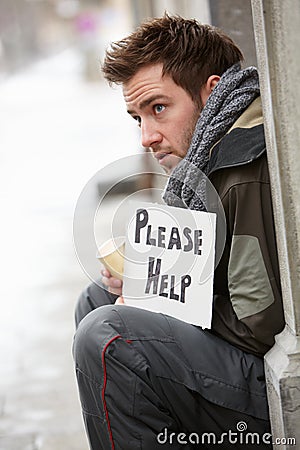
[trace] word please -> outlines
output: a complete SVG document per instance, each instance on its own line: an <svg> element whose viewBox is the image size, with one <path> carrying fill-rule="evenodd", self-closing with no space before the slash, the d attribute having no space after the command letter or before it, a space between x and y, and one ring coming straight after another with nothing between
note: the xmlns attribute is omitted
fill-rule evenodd
<svg viewBox="0 0 300 450"><path fill-rule="evenodd" d="M135 239L135 243L140 243L142 237L146 245L155 246L163 248L172 249L175 247L178 250L182 250L185 252L193 251L195 255L201 255L202 237L202 230L196 229L192 231L190 227L184 227L181 233L177 227L173 227L168 232L164 226L158 226L154 233L151 223L148 225L149 216L146 209L138 209L136 216ZM158 234L156 239L153 234Z"/></svg>

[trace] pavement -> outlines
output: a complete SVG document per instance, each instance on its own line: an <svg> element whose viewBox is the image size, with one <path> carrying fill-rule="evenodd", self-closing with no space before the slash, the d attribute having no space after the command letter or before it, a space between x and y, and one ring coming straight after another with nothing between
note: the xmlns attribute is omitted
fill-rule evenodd
<svg viewBox="0 0 300 450"><path fill-rule="evenodd" d="M1 222L0 245L1 252L0 339L1 368L0 373L0 450L87 450L88 446L83 427L72 358L72 341L74 330L73 312L76 300L84 286L90 282L87 271L83 270L76 257L73 239L73 216L77 201L83 188L97 171L119 158L130 154L138 147L136 130L127 117L119 91L109 89L100 79L98 83L85 83L80 74L81 63L79 54L72 50L66 50L60 54L38 63L21 73L2 81L0 85L0 194ZM103 204L104 228L108 226L115 200ZM82 242L86 228L82 226Z"/></svg>

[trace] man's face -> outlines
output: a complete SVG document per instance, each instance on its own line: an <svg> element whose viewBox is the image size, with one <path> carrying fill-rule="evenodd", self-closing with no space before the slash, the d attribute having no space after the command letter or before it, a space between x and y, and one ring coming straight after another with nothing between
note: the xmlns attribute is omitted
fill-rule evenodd
<svg viewBox="0 0 300 450"><path fill-rule="evenodd" d="M149 147L157 160L167 173L170 173L177 164L186 154L189 147L197 120L202 109L199 96L199 105L194 101L183 88L177 85L170 76L166 75L162 78L162 64L155 64L140 69L128 82L123 85L123 93L128 112L138 123L141 130L141 142L144 147Z"/></svg>

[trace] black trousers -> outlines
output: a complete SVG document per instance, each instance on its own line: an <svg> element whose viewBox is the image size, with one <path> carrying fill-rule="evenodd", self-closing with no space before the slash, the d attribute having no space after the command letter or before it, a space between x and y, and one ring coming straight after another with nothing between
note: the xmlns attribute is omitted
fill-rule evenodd
<svg viewBox="0 0 300 450"><path fill-rule="evenodd" d="M91 450L123 450L171 448L234 449L272 449L264 376L263 360L245 353L206 330L187 324L169 316L150 312L124 305L113 305L116 297L95 284L91 284L79 298L75 314L78 327L75 335L73 351L83 416Z"/></svg>

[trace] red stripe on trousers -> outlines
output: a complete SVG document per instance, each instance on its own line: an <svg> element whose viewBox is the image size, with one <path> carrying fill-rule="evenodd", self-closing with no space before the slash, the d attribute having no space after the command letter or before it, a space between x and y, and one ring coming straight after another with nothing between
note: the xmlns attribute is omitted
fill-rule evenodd
<svg viewBox="0 0 300 450"><path fill-rule="evenodd" d="M114 450L115 449L110 422L109 417L108 411L105 399L105 392L107 381L107 375L105 359L105 353L109 345L117 339L122 337L119 335L117 335L108 342L105 346L102 352L102 362L104 373L104 382L102 390L102 400L104 408L109 435L110 440L111 442L111 446L112 450Z"/></svg>

